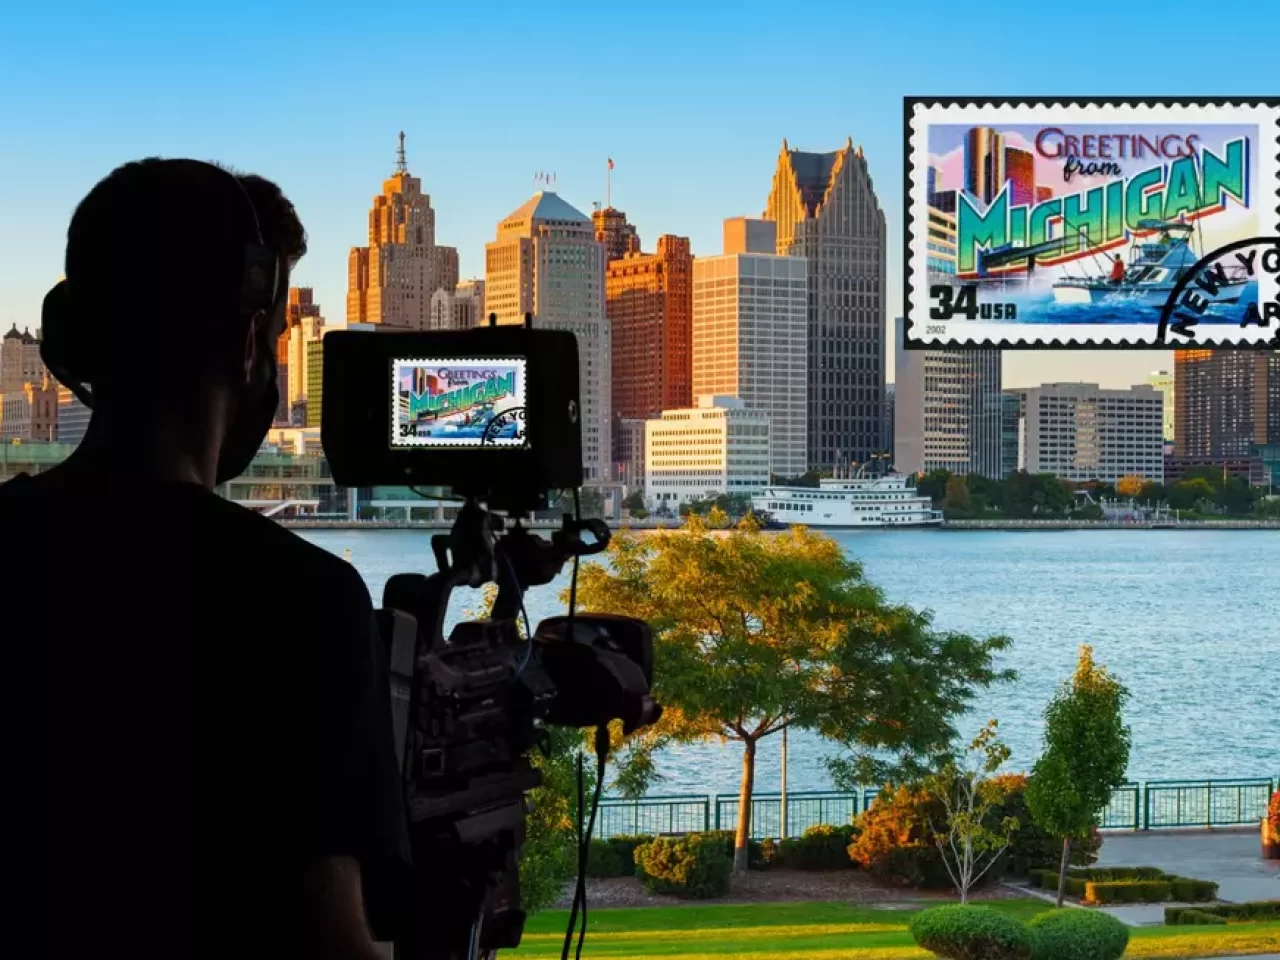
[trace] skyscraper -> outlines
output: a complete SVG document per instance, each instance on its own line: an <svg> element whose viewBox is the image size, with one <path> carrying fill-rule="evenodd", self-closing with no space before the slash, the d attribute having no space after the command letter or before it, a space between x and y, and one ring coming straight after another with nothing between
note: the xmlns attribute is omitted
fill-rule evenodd
<svg viewBox="0 0 1280 960"><path fill-rule="evenodd" d="M585 481L597 483L609 481L611 449L610 325L605 312L605 246L596 239L591 220L553 192L539 192L499 224L495 241L486 245L485 314L496 314L498 324L522 324L526 313L533 314L535 327L573 331L578 343Z"/></svg>
<svg viewBox="0 0 1280 960"><path fill-rule="evenodd" d="M610 206L594 209L591 218L596 239L604 245L607 259L611 261L621 258L630 253L641 253L641 244L635 226L628 223L625 213Z"/></svg>
<svg viewBox="0 0 1280 960"><path fill-rule="evenodd" d="M1174 353L1175 453L1178 458L1226 459L1250 457L1254 446L1280 442L1280 354L1274 351L1182 350Z"/></svg>
<svg viewBox="0 0 1280 960"><path fill-rule="evenodd" d="M612 409L614 417L641 419L659 415L662 410L688 408L693 403L691 345L693 297L693 261L688 238L664 235L658 239L656 254L633 253L609 261L606 278L607 311L612 337L611 365Z"/></svg>
<svg viewBox="0 0 1280 960"><path fill-rule="evenodd" d="M439 288L453 289L458 279L457 251L453 248L435 246L435 215L428 196L422 192L421 179L408 175L403 131L400 135L395 173L383 183L381 194L375 197L369 216L369 246L352 248L349 257L349 278L346 315L348 323L372 323L408 329L427 329L431 295Z"/></svg>
<svg viewBox="0 0 1280 960"><path fill-rule="evenodd" d="M784 139L765 213L777 226L777 254L804 258L808 272L807 466L827 469L854 461L865 461L881 447L883 424L886 258L886 226L861 148L855 151L850 138L841 150L820 154L791 150ZM787 278L786 283L791 288L797 281Z"/></svg>
<svg viewBox="0 0 1280 960"><path fill-rule="evenodd" d="M1026 390L1025 413L1025 469L1031 473L1050 473L1064 480L1080 481L1099 480L1113 484L1127 474L1162 483L1165 476L1162 433L1162 396L1153 388L1144 384L1127 390L1101 389L1094 383L1050 383Z"/></svg>
<svg viewBox="0 0 1280 960"><path fill-rule="evenodd" d="M1006 181L1004 136L989 127L975 127L968 130L964 148L964 190L988 205L1001 190Z"/></svg>
<svg viewBox="0 0 1280 960"><path fill-rule="evenodd" d="M1015 147L1006 147L1004 151L1004 160L1005 172L1010 185L1010 204L1029 206L1034 204L1036 199L1036 190L1034 164L1034 156L1031 151ZM998 193L999 185L995 188Z"/></svg>
<svg viewBox="0 0 1280 960"><path fill-rule="evenodd" d="M962 475L974 474L994 479L1003 477L1002 432L1001 355L999 350L906 350L904 344L904 319L895 320L895 465L901 473L915 473L943 469Z"/></svg>
<svg viewBox="0 0 1280 960"><path fill-rule="evenodd" d="M695 397L715 395L740 397L747 409L768 412L770 419L770 470L779 477L794 477L804 473L809 463L807 433L809 426L806 409L809 331L807 285L811 270L804 259L765 253L739 252L693 260L693 392Z"/></svg>
<svg viewBox="0 0 1280 960"><path fill-rule="evenodd" d="M40 352L41 342L39 329L33 336L28 329L19 332L15 324L0 340L0 393L20 391L25 383L40 384L46 371Z"/></svg>

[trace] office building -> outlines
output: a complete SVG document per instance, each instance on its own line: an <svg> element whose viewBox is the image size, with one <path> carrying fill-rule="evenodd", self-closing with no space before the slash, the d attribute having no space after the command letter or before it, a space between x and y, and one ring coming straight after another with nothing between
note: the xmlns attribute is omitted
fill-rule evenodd
<svg viewBox="0 0 1280 960"><path fill-rule="evenodd" d="M19 392L25 383L41 384L46 370L40 355L41 338L39 329L33 336L28 329L19 332L15 324L0 339L0 393Z"/></svg>
<svg viewBox="0 0 1280 960"><path fill-rule="evenodd" d="M1009 146L1004 149L1005 173L1009 184L1011 205L1030 206L1035 203L1036 195L1034 156L1031 151Z"/></svg>
<svg viewBox="0 0 1280 960"><path fill-rule="evenodd" d="M1031 473L1049 473L1065 480L1080 481L1097 480L1112 483L1129 474L1157 482L1164 482L1163 431L1163 396L1154 388L1145 384L1125 390L1103 389L1092 383L1052 383L1025 390L1025 469Z"/></svg>
<svg viewBox="0 0 1280 960"><path fill-rule="evenodd" d="M909 474L944 469L959 475L974 474L994 479L1003 477L1002 440L1001 354L999 350L906 350L903 337L904 319L895 319L895 464L900 472Z"/></svg>
<svg viewBox="0 0 1280 960"><path fill-rule="evenodd" d="M1280 353L1272 351L1204 350L1181 350L1174 353L1174 433L1176 457L1204 460L1250 457L1254 447L1280 441Z"/></svg>
<svg viewBox="0 0 1280 960"><path fill-rule="evenodd" d="M968 129L964 147L964 190L981 201L984 207L993 201L1007 181L1005 140L1003 135L988 127L977 127Z"/></svg>
<svg viewBox="0 0 1280 960"><path fill-rule="evenodd" d="M1147 377L1146 383L1160 392L1163 398L1163 411L1162 434L1166 443L1174 442L1175 436L1176 405L1175 400L1175 386L1173 374L1167 371L1154 371Z"/></svg>
<svg viewBox="0 0 1280 960"><path fill-rule="evenodd" d="M428 195L422 192L421 180L408 174L404 145L404 133L400 134L395 173L383 183L381 195L375 197L369 216L368 246L352 248L348 260L349 274L346 317L349 323L383 324L387 327L426 330L431 297L438 288L453 289L458 281L457 250L436 245L435 214Z"/></svg>
<svg viewBox="0 0 1280 960"><path fill-rule="evenodd" d="M0 442L9 442L15 440L29 440L51 442L57 440L58 395L56 382L45 372L38 383L26 381L16 389L0 394Z"/></svg>
<svg viewBox="0 0 1280 960"><path fill-rule="evenodd" d="M590 219L553 192L541 191L499 223L495 241L486 245L485 314L495 314L499 324L522 324L526 314L533 314L534 327L572 331L578 342L584 464L584 479L589 483L609 482L612 473L610 357L611 335L605 308L605 247L597 238Z"/></svg>
<svg viewBox="0 0 1280 960"><path fill-rule="evenodd" d="M1001 394L1001 478L1007 477L1018 470L1025 469L1025 412L1026 392L1022 390L1004 390Z"/></svg>
<svg viewBox="0 0 1280 960"><path fill-rule="evenodd" d="M696 408L663 411L660 418L645 421L645 473L644 496L648 507L677 513L679 504L722 494L751 494L763 489L770 483L770 424L767 412L749 409L739 397L699 397Z"/></svg>
<svg viewBox="0 0 1280 960"><path fill-rule="evenodd" d="M59 385L57 389L56 438L59 443L77 445L83 440L88 428L92 412L69 388Z"/></svg>
<svg viewBox="0 0 1280 960"><path fill-rule="evenodd" d="M723 223L722 254L751 253L777 254L777 224L771 220L742 217L726 218Z"/></svg>
<svg viewBox="0 0 1280 960"><path fill-rule="evenodd" d="M614 479L625 487L627 494L643 489L644 481L645 427L646 419L615 417L612 434L614 467Z"/></svg>
<svg viewBox="0 0 1280 960"><path fill-rule="evenodd" d="M927 211L926 263L929 282L949 283L954 282L956 271L957 232L957 220L953 208L950 212L930 205Z"/></svg>
<svg viewBox="0 0 1280 960"><path fill-rule="evenodd" d="M808 271L808 290L807 467L826 469L868 460L882 440L885 354L886 227L863 153L848 140L842 149L827 154L791 150L784 139L764 217L776 223L778 255L804 258Z"/></svg>
<svg viewBox="0 0 1280 960"><path fill-rule="evenodd" d="M642 419L656 416L664 409L683 409L692 405L691 350L693 294L693 259L688 238L665 235L658 238L656 254L629 253L609 261L606 274L606 309L612 337L611 366L612 410L615 417Z"/></svg>
<svg viewBox="0 0 1280 960"><path fill-rule="evenodd" d="M428 326L429 330L467 330L482 325L484 305L484 280L471 280L459 283L453 289L438 289L431 299Z"/></svg>
<svg viewBox="0 0 1280 960"><path fill-rule="evenodd" d="M624 212L608 206L602 208L598 206L593 210L591 218L595 239L603 244L607 261L624 258L627 254L638 254L641 250L641 243L635 226L629 223Z"/></svg>
<svg viewBox="0 0 1280 960"><path fill-rule="evenodd" d="M1052 187L1041 185L1035 186L1035 203L1040 203L1052 199L1054 195Z"/></svg>
<svg viewBox="0 0 1280 960"><path fill-rule="evenodd" d="M806 356L810 342L807 292L811 269L803 258L745 251L693 260L693 395L739 396L747 408L769 414L773 474L793 478L806 472L809 464L807 389L811 367ZM875 446L880 446L881 434L877 434Z"/></svg>

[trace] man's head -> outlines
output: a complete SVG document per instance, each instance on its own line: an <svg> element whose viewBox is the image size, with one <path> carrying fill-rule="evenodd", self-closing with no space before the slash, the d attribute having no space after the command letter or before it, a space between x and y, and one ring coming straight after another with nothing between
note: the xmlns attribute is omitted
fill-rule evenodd
<svg viewBox="0 0 1280 960"><path fill-rule="evenodd" d="M93 388L96 418L102 410L126 407L140 430L155 416L207 423L211 436L192 439L218 446L220 481L244 470L268 429L277 403L275 346L285 327L284 304L290 269L306 251L306 235L292 205L276 185L258 176L239 175L199 161L148 159L121 166L95 186L75 210L68 233L65 283L46 300L46 353L56 370ZM260 277L276 274L274 289ZM270 253L254 257L260 242ZM247 275L258 276L258 288L246 281Z"/></svg>

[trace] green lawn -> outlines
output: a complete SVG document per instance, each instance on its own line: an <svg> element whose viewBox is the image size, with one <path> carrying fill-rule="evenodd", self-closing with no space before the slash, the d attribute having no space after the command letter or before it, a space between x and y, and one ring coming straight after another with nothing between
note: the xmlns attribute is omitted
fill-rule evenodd
<svg viewBox="0 0 1280 960"><path fill-rule="evenodd" d="M649 957L678 958L682 960L844 960L904 960L934 956L916 947L905 927L913 911L871 909L831 903L788 903L591 910L583 956L619 960ZM1253 923L1227 926L1148 928L1134 930L1127 957L1174 958L1236 955L1280 951L1280 923ZM529 920L521 948L510 955L527 958L559 957L568 911L546 911ZM1024 921L1052 907L1040 900L1007 900L983 904Z"/></svg>

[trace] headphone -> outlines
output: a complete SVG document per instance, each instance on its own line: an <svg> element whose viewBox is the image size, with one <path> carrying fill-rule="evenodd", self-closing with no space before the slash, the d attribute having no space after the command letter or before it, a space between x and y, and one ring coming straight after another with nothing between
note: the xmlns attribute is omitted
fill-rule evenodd
<svg viewBox="0 0 1280 960"><path fill-rule="evenodd" d="M58 381L67 386L86 407L93 409L94 401L91 385L96 362L105 350L88 325L83 323L81 305L75 303L68 283L64 278L47 293L42 306L42 331L41 356L46 366ZM249 315L264 311L269 313L276 304L282 272L281 260L265 243L256 206L241 180L233 173L212 163L191 160L185 161L211 170L232 183L247 209L253 232L251 239L244 243L244 259L238 295L239 311Z"/></svg>

